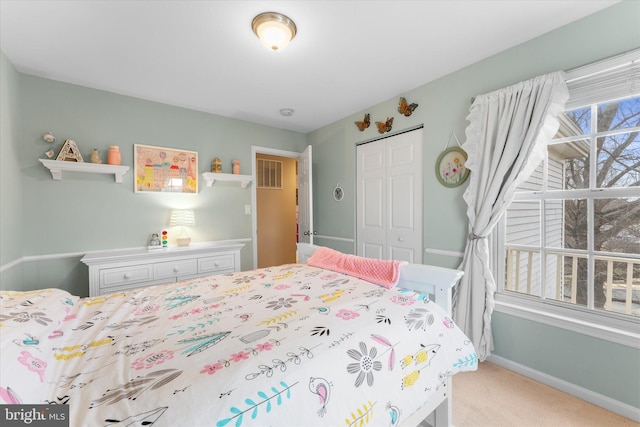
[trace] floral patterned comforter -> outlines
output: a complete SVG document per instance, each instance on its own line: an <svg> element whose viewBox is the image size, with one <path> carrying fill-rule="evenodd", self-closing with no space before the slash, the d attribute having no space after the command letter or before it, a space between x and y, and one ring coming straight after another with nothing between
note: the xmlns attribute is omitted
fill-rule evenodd
<svg viewBox="0 0 640 427"><path fill-rule="evenodd" d="M472 344L439 306L413 291L385 288L346 275L301 264L289 265L209 277L91 298L79 298L57 288L31 292L0 292L0 403L30 403L69 404L72 426L150 425L161 426L349 426L353 425L394 426L417 410L451 374L477 368L477 358Z"/></svg>

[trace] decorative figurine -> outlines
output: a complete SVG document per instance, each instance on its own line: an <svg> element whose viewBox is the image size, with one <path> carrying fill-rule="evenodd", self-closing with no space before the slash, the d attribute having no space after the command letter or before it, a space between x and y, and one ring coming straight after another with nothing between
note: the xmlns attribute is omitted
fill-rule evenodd
<svg viewBox="0 0 640 427"><path fill-rule="evenodd" d="M368 112L364 117L362 121L358 121L354 122L358 128L361 132L368 128L370 124L370 115Z"/></svg>
<svg viewBox="0 0 640 427"><path fill-rule="evenodd" d="M414 103L409 104L404 97L400 97L399 105L398 107L398 111L405 116L410 116L414 110L418 107L418 104Z"/></svg>
<svg viewBox="0 0 640 427"><path fill-rule="evenodd" d="M107 160L107 163L111 165L120 165L121 163L121 157L119 149L119 146L112 145L109 148Z"/></svg>
<svg viewBox="0 0 640 427"><path fill-rule="evenodd" d="M97 148L94 148L91 152L91 157L90 155L91 163L97 164L101 164L102 162L99 151L98 152Z"/></svg>
<svg viewBox="0 0 640 427"><path fill-rule="evenodd" d="M393 117L389 118L387 118L386 122L376 122L377 127L380 134L391 131L393 122Z"/></svg>
<svg viewBox="0 0 640 427"><path fill-rule="evenodd" d="M56 139L54 135L50 132L49 132L44 135L43 136L43 140L48 143L54 143Z"/></svg>
<svg viewBox="0 0 640 427"><path fill-rule="evenodd" d="M158 233L153 233L149 243L150 246L161 246L161 241L160 241Z"/></svg>
<svg viewBox="0 0 640 427"><path fill-rule="evenodd" d="M222 171L222 166L221 159L217 157L212 161L211 173L221 173Z"/></svg>
<svg viewBox="0 0 640 427"><path fill-rule="evenodd" d="M67 139L64 144L56 159L56 160L61 161L67 161L82 162L84 161L81 154L75 141Z"/></svg>
<svg viewBox="0 0 640 427"><path fill-rule="evenodd" d="M233 174L240 174L240 164L239 160L233 160L232 165L233 163Z"/></svg>

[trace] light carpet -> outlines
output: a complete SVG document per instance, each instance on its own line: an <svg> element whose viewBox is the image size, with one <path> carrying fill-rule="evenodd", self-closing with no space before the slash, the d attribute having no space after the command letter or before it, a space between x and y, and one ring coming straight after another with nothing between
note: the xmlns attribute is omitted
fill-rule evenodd
<svg viewBox="0 0 640 427"><path fill-rule="evenodd" d="M609 427L626 426L640 426L634 421L543 384L488 362L479 363L479 371L459 373L453 377L453 424L457 427L574 427L605 426Z"/></svg>

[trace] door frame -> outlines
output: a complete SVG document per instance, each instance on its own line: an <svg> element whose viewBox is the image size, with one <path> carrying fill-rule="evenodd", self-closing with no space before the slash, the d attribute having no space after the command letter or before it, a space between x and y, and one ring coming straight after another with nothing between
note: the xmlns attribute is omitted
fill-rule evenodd
<svg viewBox="0 0 640 427"><path fill-rule="evenodd" d="M261 154L277 156L287 158L295 158L297 161L302 153L300 152L291 151L252 145L251 156L253 185L251 187L252 220L252 235L253 257L253 269L257 269L258 259L258 247L257 224L257 201L256 168L256 155Z"/></svg>

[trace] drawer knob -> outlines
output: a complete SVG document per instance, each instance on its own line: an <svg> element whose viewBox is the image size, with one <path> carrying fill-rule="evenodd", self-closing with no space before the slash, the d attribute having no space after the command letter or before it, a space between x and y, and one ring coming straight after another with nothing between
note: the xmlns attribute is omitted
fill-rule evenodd
<svg viewBox="0 0 640 427"><path fill-rule="evenodd" d="M179 272L179 268L178 267L174 267L173 270L175 273Z"/></svg>
<svg viewBox="0 0 640 427"><path fill-rule="evenodd" d="M125 279L129 279L131 277L130 272L129 274L128 272L124 274L123 277Z"/></svg>
<svg viewBox="0 0 640 427"><path fill-rule="evenodd" d="M218 267L219 265L218 261L217 263L216 261L214 264L215 267Z"/></svg>

